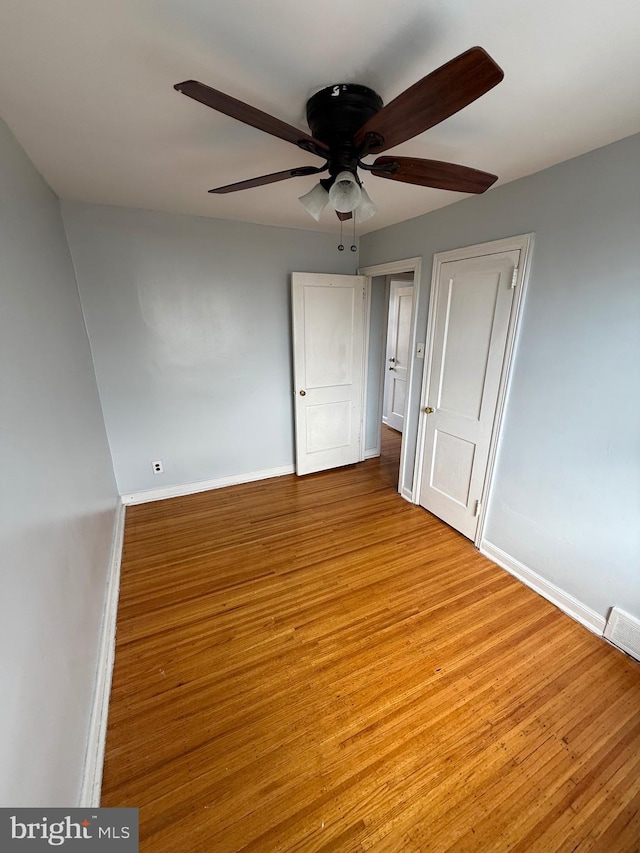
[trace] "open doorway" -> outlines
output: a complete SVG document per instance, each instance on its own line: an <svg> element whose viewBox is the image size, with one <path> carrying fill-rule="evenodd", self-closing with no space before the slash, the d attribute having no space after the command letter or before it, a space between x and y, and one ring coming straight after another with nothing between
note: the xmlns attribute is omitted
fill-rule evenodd
<svg viewBox="0 0 640 853"><path fill-rule="evenodd" d="M413 305L413 272L386 276L385 288L387 307L386 342L382 384L383 388L381 439L381 457L385 465L395 466L395 482L399 481L400 458L407 400L406 390L410 359L411 322Z"/></svg>
<svg viewBox="0 0 640 853"><path fill-rule="evenodd" d="M409 274L399 276L388 276L387 332L386 337L386 361L385 359L382 423L401 433L403 432L406 401L406 388L409 369L411 325L411 318L413 302L413 276Z"/></svg>
<svg viewBox="0 0 640 853"><path fill-rule="evenodd" d="M412 492L413 469L407 471L407 443L416 439L408 437L406 427L415 379L417 298L421 259L415 258L361 269L359 273L367 276L367 338L368 344L366 389L364 458L379 457L399 492L410 501Z"/></svg>

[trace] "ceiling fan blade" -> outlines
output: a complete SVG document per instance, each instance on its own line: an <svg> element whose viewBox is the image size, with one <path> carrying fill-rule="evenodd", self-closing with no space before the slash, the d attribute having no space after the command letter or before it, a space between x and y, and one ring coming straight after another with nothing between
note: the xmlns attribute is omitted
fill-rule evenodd
<svg viewBox="0 0 640 853"><path fill-rule="evenodd" d="M252 106L197 81L191 80L174 85L176 90L201 103L244 123L284 140L292 143L318 156L328 156L329 149L325 144L295 127L284 122Z"/></svg>
<svg viewBox="0 0 640 853"><path fill-rule="evenodd" d="M500 82L505 74L482 47L473 47L434 71L406 90L369 119L356 134L355 141L358 146L365 144L367 152L379 153L397 145L421 133L446 119L481 96Z"/></svg>
<svg viewBox="0 0 640 853"><path fill-rule="evenodd" d="M215 188L208 191L209 193L221 194L233 192L265 185L295 177L315 174L326 170L329 164L322 167L305 166L270 174Z"/></svg>
<svg viewBox="0 0 640 853"><path fill-rule="evenodd" d="M499 177L483 171L460 165L439 161L405 157L382 156L376 159L370 170L376 176L427 187L471 193L484 193Z"/></svg>

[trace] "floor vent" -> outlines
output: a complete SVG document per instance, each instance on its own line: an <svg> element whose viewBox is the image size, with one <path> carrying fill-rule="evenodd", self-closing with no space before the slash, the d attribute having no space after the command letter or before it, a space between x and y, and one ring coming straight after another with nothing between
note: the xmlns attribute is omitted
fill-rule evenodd
<svg viewBox="0 0 640 853"><path fill-rule="evenodd" d="M640 661L640 620L630 615L619 609L614 607L611 612L604 633L604 637L636 659Z"/></svg>

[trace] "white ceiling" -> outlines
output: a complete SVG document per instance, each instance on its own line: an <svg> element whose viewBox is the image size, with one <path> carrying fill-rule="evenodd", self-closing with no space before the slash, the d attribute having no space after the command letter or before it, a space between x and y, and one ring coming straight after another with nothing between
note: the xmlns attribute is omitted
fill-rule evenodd
<svg viewBox="0 0 640 853"><path fill-rule="evenodd" d="M321 86L352 81L374 87L386 102L432 70L472 46L482 45L505 71L505 81L463 111L396 149L401 154L457 162L500 175L499 185L640 131L639 0L336 0L22 0L4 0L0 6L0 112L50 186L62 198L328 231L338 227L334 212L327 210L317 225L296 199L317 182L313 175L220 197L206 193L211 187L306 164L318 165L321 161L287 143L217 113L173 90L173 83L195 78L306 130L305 102ZM365 186L381 211L360 229L363 233L436 209L465 196L368 177Z"/></svg>

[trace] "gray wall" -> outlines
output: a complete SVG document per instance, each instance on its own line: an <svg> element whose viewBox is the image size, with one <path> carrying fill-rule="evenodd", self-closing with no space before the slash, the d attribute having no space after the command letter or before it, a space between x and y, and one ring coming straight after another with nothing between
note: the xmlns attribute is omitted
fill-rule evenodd
<svg viewBox="0 0 640 853"><path fill-rule="evenodd" d="M80 290L120 494L273 469L293 464L293 422L290 314L290 275L292 271L355 273L357 254L337 252L337 229L335 235L104 206L63 203L63 214ZM163 460L164 474L153 475L151 461Z"/></svg>
<svg viewBox="0 0 640 853"><path fill-rule="evenodd" d="M78 801L97 662L97 653L115 515L116 491L87 338L57 199L37 173L0 119L0 415L0 806L74 806Z"/></svg>
<svg viewBox="0 0 640 853"><path fill-rule="evenodd" d="M433 253L527 232L536 232L531 272L485 538L603 616L615 604L640 618L640 136L635 136L433 213L365 236L361 241L361 265L369 265L416 256L424 257L417 329L426 330ZM420 387L417 383L407 435L415 448Z"/></svg>

